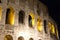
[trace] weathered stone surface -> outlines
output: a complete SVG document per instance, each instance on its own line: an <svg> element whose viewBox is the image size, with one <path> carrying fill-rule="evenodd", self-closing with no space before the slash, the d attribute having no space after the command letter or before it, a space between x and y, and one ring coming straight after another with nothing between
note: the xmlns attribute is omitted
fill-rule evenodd
<svg viewBox="0 0 60 40"><path fill-rule="evenodd" d="M44 25L43 21L45 20L48 22L46 23L51 22L54 24L57 24L53 21L55 20L53 20L49 17L48 13L47 9L48 10L46 6L37 0L1 0L0 6L2 7L2 18L0 22L0 40L4 40L4 37L7 35L11 35L13 38L13 40L18 40L18 39L21 35L24 39L25 40L29 40L31 37L31 40L33 39L34 40L53 40L55 39L50 37L50 32L48 26L48 24L46 24L47 26L46 30L47 28L47 34L43 31L46 31L44 29ZM14 18L14 25L4 23L6 22L6 14L7 8L11 8L10 7L14 9L14 13L13 11L15 17ZM33 27L29 27L29 20L28 22L29 14L32 13L34 14L34 19L35 23L34 23ZM19 20L18 22L19 19L18 20L19 17L19 11L21 11L22 9L25 13L24 19L23 22L25 23L19 23ZM39 30L38 32L37 25L37 20L38 16L40 18L42 23L41 22L42 30L41 33ZM55 25L56 27L58 26L56 25Z"/></svg>

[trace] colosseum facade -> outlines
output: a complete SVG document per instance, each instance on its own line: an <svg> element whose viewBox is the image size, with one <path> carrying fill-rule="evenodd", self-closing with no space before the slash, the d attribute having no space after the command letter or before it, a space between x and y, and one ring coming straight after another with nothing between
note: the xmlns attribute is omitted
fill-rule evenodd
<svg viewBox="0 0 60 40"><path fill-rule="evenodd" d="M59 40L57 26L56 22L50 17L48 13L48 9L43 3L38 0L0 0L0 40Z"/></svg>

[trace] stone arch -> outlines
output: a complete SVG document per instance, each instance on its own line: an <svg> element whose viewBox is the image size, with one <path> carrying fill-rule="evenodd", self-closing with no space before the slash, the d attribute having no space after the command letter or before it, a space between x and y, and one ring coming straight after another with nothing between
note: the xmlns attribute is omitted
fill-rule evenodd
<svg viewBox="0 0 60 40"><path fill-rule="evenodd" d="M34 18L34 14L32 13L30 13L28 17L29 26L32 27L33 26L35 21Z"/></svg>
<svg viewBox="0 0 60 40"><path fill-rule="evenodd" d="M12 7L8 7L10 8L7 8L6 15L6 19L5 23L8 24L14 25L14 17L15 19L14 10Z"/></svg>
<svg viewBox="0 0 60 40"><path fill-rule="evenodd" d="M10 35L6 35L4 38L4 40L13 40L13 37Z"/></svg>
<svg viewBox="0 0 60 40"><path fill-rule="evenodd" d="M24 23L25 12L22 10L20 10L19 13L18 22L20 23Z"/></svg>
<svg viewBox="0 0 60 40"><path fill-rule="evenodd" d="M35 40L32 38L28 39L31 40Z"/></svg>
<svg viewBox="0 0 60 40"><path fill-rule="evenodd" d="M47 20L44 20L44 31L47 35L48 32L47 31Z"/></svg>
<svg viewBox="0 0 60 40"><path fill-rule="evenodd" d="M19 39L17 40L23 40L25 39L21 36L17 38Z"/></svg>

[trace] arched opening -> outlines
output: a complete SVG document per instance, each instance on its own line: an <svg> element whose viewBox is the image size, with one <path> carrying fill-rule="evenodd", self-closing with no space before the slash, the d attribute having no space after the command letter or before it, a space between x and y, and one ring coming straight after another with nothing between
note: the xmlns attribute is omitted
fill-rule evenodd
<svg viewBox="0 0 60 40"><path fill-rule="evenodd" d="M51 31L54 35L55 33L55 29L53 23L51 27Z"/></svg>
<svg viewBox="0 0 60 40"><path fill-rule="evenodd" d="M39 32L42 31L42 28L40 16L37 20L37 28Z"/></svg>
<svg viewBox="0 0 60 40"><path fill-rule="evenodd" d="M33 38L28 39L31 40L33 40Z"/></svg>
<svg viewBox="0 0 60 40"><path fill-rule="evenodd" d="M5 40L13 40L13 37L10 35L6 35L4 39Z"/></svg>
<svg viewBox="0 0 60 40"><path fill-rule="evenodd" d="M0 20L1 22L2 14L2 7L0 7Z"/></svg>
<svg viewBox="0 0 60 40"><path fill-rule="evenodd" d="M32 27L32 18L29 14L29 26Z"/></svg>
<svg viewBox="0 0 60 40"><path fill-rule="evenodd" d="M54 34L55 33L55 29L53 24L49 22L48 23L48 24L50 32Z"/></svg>
<svg viewBox="0 0 60 40"><path fill-rule="evenodd" d="M0 1L0 3L2 3L1 0Z"/></svg>
<svg viewBox="0 0 60 40"><path fill-rule="evenodd" d="M6 17L6 22L4 23L14 25L14 17L15 17L14 13L14 9L12 8L7 8Z"/></svg>
<svg viewBox="0 0 60 40"><path fill-rule="evenodd" d="M46 34L47 32L47 22L48 21L44 20L44 30Z"/></svg>
<svg viewBox="0 0 60 40"><path fill-rule="evenodd" d="M19 40L23 40L25 39L21 36L17 39Z"/></svg>
<svg viewBox="0 0 60 40"><path fill-rule="evenodd" d="M55 36L56 32L55 34L55 28L54 24L53 24L50 22L48 22L49 32L50 30L50 35L52 38L56 38L56 34Z"/></svg>
<svg viewBox="0 0 60 40"><path fill-rule="evenodd" d="M34 19L34 15L35 14L31 13L30 12L28 20L30 28L31 27L33 26L35 21Z"/></svg>
<svg viewBox="0 0 60 40"><path fill-rule="evenodd" d="M49 21L48 24L49 31L51 31L51 23Z"/></svg>
<svg viewBox="0 0 60 40"><path fill-rule="evenodd" d="M24 23L25 12L22 10L20 11L19 12L19 21L17 22L21 23Z"/></svg>

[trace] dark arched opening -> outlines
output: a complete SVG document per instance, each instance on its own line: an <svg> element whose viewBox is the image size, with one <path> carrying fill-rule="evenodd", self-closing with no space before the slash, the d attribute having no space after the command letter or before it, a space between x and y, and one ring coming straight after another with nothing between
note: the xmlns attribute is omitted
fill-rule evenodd
<svg viewBox="0 0 60 40"><path fill-rule="evenodd" d="M13 37L10 35L6 35L4 39L5 40L13 40Z"/></svg>
<svg viewBox="0 0 60 40"><path fill-rule="evenodd" d="M21 36L17 39L19 40L23 40L25 39Z"/></svg>
<svg viewBox="0 0 60 40"><path fill-rule="evenodd" d="M28 39L31 40L33 40L33 38Z"/></svg>
<svg viewBox="0 0 60 40"><path fill-rule="evenodd" d="M17 22L22 23L24 22L25 13L22 9L20 12L19 10L19 21Z"/></svg>
<svg viewBox="0 0 60 40"><path fill-rule="evenodd" d="M29 14L29 20L28 18L29 26L32 27L32 18Z"/></svg>

